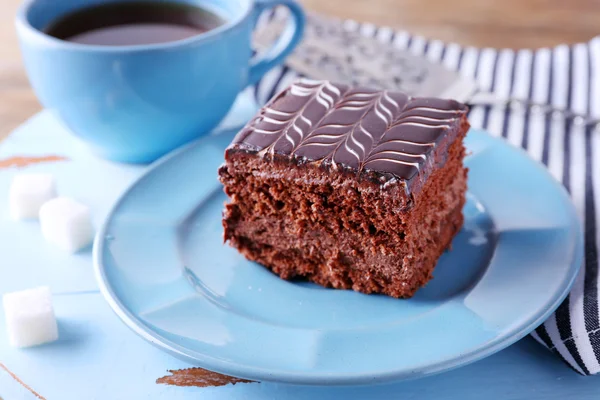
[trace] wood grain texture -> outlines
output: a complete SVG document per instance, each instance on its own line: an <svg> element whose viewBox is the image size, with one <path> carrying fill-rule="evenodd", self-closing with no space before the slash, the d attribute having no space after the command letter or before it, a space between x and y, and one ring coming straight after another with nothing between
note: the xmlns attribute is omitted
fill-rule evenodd
<svg viewBox="0 0 600 400"><path fill-rule="evenodd" d="M502 0L372 0L300 0L311 10L334 16L372 22L404 29L431 38L457 42L464 45L521 48L535 48L564 43L571 43L589 40L599 33L600 3L596 0Z"/></svg>
<svg viewBox="0 0 600 400"><path fill-rule="evenodd" d="M161 384L165 384L179 386L214 387L219 386L224 386L229 384L246 383L252 383L252 381L233 377L206 370L201 368L188 368L190 369L174 370L169 370L170 375L157 379L156 383Z"/></svg>
<svg viewBox="0 0 600 400"><path fill-rule="evenodd" d="M34 164L53 162L61 161L65 161L68 159L62 156L52 155L46 156L17 156L4 159L0 159L0 169L11 168L22 168Z"/></svg>
<svg viewBox="0 0 600 400"><path fill-rule="evenodd" d="M1 0L0 5L0 47L0 140L27 118L41 109L41 108L30 87L22 66L18 43L13 21L18 6L22 0Z"/></svg>
<svg viewBox="0 0 600 400"><path fill-rule="evenodd" d="M4 370L7 373L17 382L21 385L28 391L37 398L41 400L47 400L28 385L26 384L17 376L4 365L4 364L0 363L0 369ZM0 398L0 400L2 400L2 398Z"/></svg>
<svg viewBox="0 0 600 400"><path fill-rule="evenodd" d="M549 46L560 43L571 43L587 40L599 33L600 7L597 0L507 0L501 1L487 0L301 0L307 9L326 14L405 29L425 36L467 45L520 48ZM3 0L0 4L0 88L0 138L4 137L24 120L41 108L30 88L21 63L13 21L20 0Z"/></svg>

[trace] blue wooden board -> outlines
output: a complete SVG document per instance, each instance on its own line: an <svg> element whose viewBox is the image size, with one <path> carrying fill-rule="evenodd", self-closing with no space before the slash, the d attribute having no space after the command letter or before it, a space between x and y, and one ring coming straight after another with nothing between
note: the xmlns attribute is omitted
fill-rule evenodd
<svg viewBox="0 0 600 400"><path fill-rule="evenodd" d="M155 380L168 374L167 370L189 368L187 364L163 353L129 331L113 313L97 290L89 251L73 256L67 255L44 243L35 222L17 223L9 220L5 196L0 196L0 293L48 284L53 290L55 311L59 320L60 340L56 343L29 349L13 349L8 344L2 311L0 314L0 362L45 399L73 400L88 399L201 399L214 400L239 399L327 399L338 398L355 399L378 398L425 399L600 399L600 378L580 376L531 339L527 338L499 353L469 366L429 378L380 386L349 388L330 388L300 387L263 383L238 384L212 388L180 387L157 384ZM24 123L0 145L0 160L15 156L43 156L51 154L65 156L69 161L31 165L26 170L50 172L57 177L61 194L75 197L90 205L93 211L94 224L98 225L119 193L143 172L143 167L118 165L92 157L47 110ZM0 367L0 398L7 400L37 398ZM6 191L16 169L0 170L0 190ZM244 112L251 112L253 107L247 106Z"/></svg>

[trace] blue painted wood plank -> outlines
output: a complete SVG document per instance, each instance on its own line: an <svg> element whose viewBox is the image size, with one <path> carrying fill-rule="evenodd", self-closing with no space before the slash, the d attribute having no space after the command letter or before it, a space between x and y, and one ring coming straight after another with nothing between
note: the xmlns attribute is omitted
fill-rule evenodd
<svg viewBox="0 0 600 400"><path fill-rule="evenodd" d="M43 242L36 223L16 224L8 220L4 193L15 170L0 170L0 293L44 284L53 287L55 308L59 322L61 338L58 342L32 349L15 349L8 346L3 313L0 309L0 361L48 400L119 399L190 399L219 400L242 399L255 400L272 399L283 400L384 398L454 400L505 399L509 400L574 399L588 400L600 398L600 377L581 377L534 341L526 339L493 356L464 368L424 379L375 387L343 388L312 388L263 383L242 384L213 388L183 388L156 384L156 379L168 374L166 370L186 368L191 366L159 351L127 329L112 312L96 289L89 252L73 257L62 254ZM67 155L71 162L35 165L31 170L50 172L58 176L60 193L81 198L93 207L95 221L99 222L118 193L142 172L142 168L121 166L90 157L56 120L47 112L42 112L18 129L0 148L0 158L16 155L39 155L54 154ZM0 369L0 396L5 400L30 400L33 395ZM110 179L112 185L99 187L94 182ZM82 181L81 170L86 174Z"/></svg>
<svg viewBox="0 0 600 400"><path fill-rule="evenodd" d="M191 366L159 351L127 329L112 312L99 293L59 295L54 298L56 314L59 319L60 340L56 343L29 349L14 349L7 346L4 323L0 321L0 356L7 367L47 399L75 400L84 399L191 399L201 395L203 399L214 400L237 399L289 399L300 400L333 398L360 399L376 396L385 398L401 392L406 399L515 399L597 399L600 394L600 379L596 377L581 377L534 341L528 338L489 358L463 368L425 379L371 387L347 388L313 388L264 383L240 384L214 388L183 388L157 384L156 379L166 375L168 369L187 368Z"/></svg>
<svg viewBox="0 0 600 400"><path fill-rule="evenodd" d="M37 400L36 396L13 378L10 374L5 371L4 369L0 368L0 400L10 400L14 399L19 400Z"/></svg>

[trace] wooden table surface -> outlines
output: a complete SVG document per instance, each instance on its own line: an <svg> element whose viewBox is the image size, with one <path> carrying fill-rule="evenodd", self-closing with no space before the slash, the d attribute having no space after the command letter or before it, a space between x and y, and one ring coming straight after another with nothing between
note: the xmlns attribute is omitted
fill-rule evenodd
<svg viewBox="0 0 600 400"><path fill-rule="evenodd" d="M519 48L549 46L565 42L569 43L588 40L600 32L600 5L597 0L507 0L501 1L489 0L301 0L307 8L316 12L401 28L426 36L468 45ZM16 36L13 25L14 14L21 0L1 0L0 5L0 90L0 138L4 137L15 127L41 108L29 86L21 64Z"/></svg>

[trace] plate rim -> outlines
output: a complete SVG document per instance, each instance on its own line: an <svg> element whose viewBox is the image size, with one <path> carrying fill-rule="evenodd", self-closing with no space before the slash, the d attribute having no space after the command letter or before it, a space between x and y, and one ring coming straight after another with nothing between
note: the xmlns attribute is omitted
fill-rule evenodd
<svg viewBox="0 0 600 400"><path fill-rule="evenodd" d="M131 183L115 202L107 214L95 237L92 253L94 272L101 293L115 314L136 334L158 348L178 358L197 366L224 374L256 381L266 381L302 385L345 385L365 385L413 379L445 372L483 359L511 345L529 334L549 317L568 295L582 265L584 252L582 227L573 204L564 186L558 182L540 162L530 157L526 151L488 133L482 129L471 128L469 134L481 135L501 146L507 147L521 157L526 157L530 164L550 181L566 202L571 225L575 228L575 247L573 257L567 269L569 278L564 280L559 290L555 292L544 311L524 324L513 329L509 334L497 337L475 350L439 362L435 364L421 365L409 370L405 369L391 370L381 373L328 374L294 371L279 371L223 360L205 353L201 359L186 353L182 347L160 335L127 309L110 286L103 260L106 241L106 232L114 215L131 191L148 176L167 163L209 140L216 140L220 135L207 136L186 145L164 156L150 165L146 171Z"/></svg>

